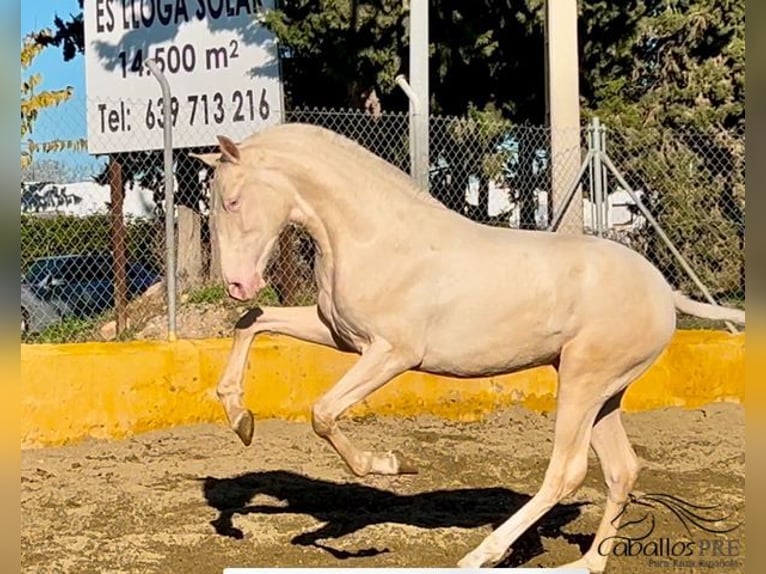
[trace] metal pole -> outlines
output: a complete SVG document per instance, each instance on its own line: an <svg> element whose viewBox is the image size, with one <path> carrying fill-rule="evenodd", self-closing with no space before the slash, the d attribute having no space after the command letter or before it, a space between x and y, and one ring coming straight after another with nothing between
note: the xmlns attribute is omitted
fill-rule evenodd
<svg viewBox="0 0 766 574"><path fill-rule="evenodd" d="M631 197L647 220L653 226L660 237L704 296L710 304L718 306L718 304L683 256L675 247L670 239L664 232L659 224L624 178L623 178L610 159L606 154L602 154L602 160L604 164L614 176L621 187L625 189ZM728 321L724 322L732 333L738 333L737 329Z"/></svg>
<svg viewBox="0 0 766 574"><path fill-rule="evenodd" d="M417 96L419 107L416 113L411 115L411 135L415 140L415 176L421 189L428 190L429 156L429 44L429 0L410 0L409 35L409 72L412 89Z"/></svg>
<svg viewBox="0 0 766 574"><path fill-rule="evenodd" d="M601 163L599 157L599 160L601 167L602 194L604 199L602 205L602 220L605 226L605 231L609 229L609 205L608 200L609 196L608 189L608 169ZM602 123L599 128L599 148L600 154L607 155L606 142L606 128Z"/></svg>
<svg viewBox="0 0 766 574"><path fill-rule="evenodd" d="M595 178L594 163L590 161L588 172L589 170L590 191L591 207L590 205L591 217L591 225L595 232L599 234L597 222L597 213L598 203L595 188ZM588 149L593 151L597 150L597 144L595 141L595 132L592 120L586 129L588 134Z"/></svg>
<svg viewBox="0 0 766 574"><path fill-rule="evenodd" d="M172 98L169 83L152 59L146 61L146 66L161 86L163 105L163 140L165 187L165 221L166 243L166 281L168 305L168 341L176 341L176 273L175 250L175 219L173 175L171 99Z"/></svg>
<svg viewBox="0 0 766 574"><path fill-rule="evenodd" d="M399 74L395 79L396 84L402 89L407 96L409 101L410 117L409 147L410 157L410 174L420 185L418 157L418 140L415 136L414 117L420 112L420 103L418 97L413 90L403 75Z"/></svg>
<svg viewBox="0 0 766 574"><path fill-rule="evenodd" d="M605 231L604 218L604 208L603 177L603 170L601 162L601 125L598 117L594 117L592 121L592 137L595 145L594 162L594 197L596 208L596 221L595 223L598 236L603 236Z"/></svg>

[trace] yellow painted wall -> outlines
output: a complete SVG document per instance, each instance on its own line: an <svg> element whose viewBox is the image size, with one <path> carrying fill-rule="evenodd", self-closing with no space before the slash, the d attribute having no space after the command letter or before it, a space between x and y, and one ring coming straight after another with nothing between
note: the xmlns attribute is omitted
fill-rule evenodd
<svg viewBox="0 0 766 574"><path fill-rule="evenodd" d="M103 343L21 346L21 375L22 386L21 431L23 448L69 443L86 437L119 438L139 432L201 422L225 422L215 395L215 386L226 361L231 342L226 339L200 341ZM678 406L691 408L717 401L744 402L745 335L704 331L679 331L662 357L627 393L622 405L629 411ZM459 380L411 372L402 375L350 412L404 415L427 413L462 420L476 419L495 408L518 403L537 410L551 410L555 404L555 376L551 368L540 368L521 373L487 379ZM246 377L246 403L258 418L280 418L308 421L311 403L347 370L357 357L285 337L261 336L255 340Z"/></svg>

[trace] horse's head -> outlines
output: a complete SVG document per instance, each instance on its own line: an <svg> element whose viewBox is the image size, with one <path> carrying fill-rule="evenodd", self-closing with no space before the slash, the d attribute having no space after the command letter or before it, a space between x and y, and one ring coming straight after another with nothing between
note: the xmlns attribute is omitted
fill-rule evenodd
<svg viewBox="0 0 766 574"><path fill-rule="evenodd" d="M274 245L282 228L288 220L294 199L289 183L279 170L260 162L257 154L244 149L225 136L218 136L220 149L218 153L193 155L214 169L211 185L211 216L220 250L221 270L230 296L239 300L253 299L265 285L263 275Z"/></svg>

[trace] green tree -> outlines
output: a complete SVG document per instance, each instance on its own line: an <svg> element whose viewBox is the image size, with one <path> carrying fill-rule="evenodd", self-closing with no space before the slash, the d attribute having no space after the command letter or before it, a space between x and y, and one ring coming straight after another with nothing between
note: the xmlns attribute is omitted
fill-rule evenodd
<svg viewBox="0 0 766 574"><path fill-rule="evenodd" d="M402 62L406 55L406 41L404 25L406 14L401 0L296 0L282 2L280 8L269 13L265 19L265 25L278 36L283 65L286 103L291 108L315 107L330 108L361 107L364 97L373 89L378 89L387 100L395 88L394 78L401 70Z"/></svg>
<svg viewBox="0 0 766 574"><path fill-rule="evenodd" d="M661 226L709 287L720 296L740 297L744 295L744 224L745 202L744 169L744 31L744 0L631 1L625 11L606 1L588 2L582 16L585 34L583 71L587 107L585 115L597 114L609 125L608 150L632 185L643 189ZM681 288L692 291L696 288L652 228L648 228L634 239L644 244L646 252ZM602 49L604 39L611 42L608 50Z"/></svg>
<svg viewBox="0 0 766 574"><path fill-rule="evenodd" d="M543 0L516 0L505 2L482 0L468 3L455 0L441 0L432 5L429 35L432 43L431 71L432 109L436 115L467 116L464 120L437 119L433 123L431 138L435 153L452 158L451 185L442 201L479 221L488 222L489 182L501 176L511 194L510 200L520 207L520 227L535 228L536 188L546 187L548 171L534 171L535 156L547 148L548 142L541 132L530 126L544 123L544 97ZM463 192L470 178L478 181L479 203L477 208L464 206ZM435 190L438 194L444 178L438 178ZM442 127L452 136L444 138Z"/></svg>
<svg viewBox="0 0 766 574"><path fill-rule="evenodd" d="M393 81L397 74L408 73L408 3L401 0L286 0L266 17L265 24L279 37L288 104L294 107L358 107L364 94L375 88L379 93L386 109L407 110L407 100ZM544 111L542 0L477 1L438 0L431 2L429 27L431 106L435 114L465 115L471 107L481 110L491 107L516 122L542 122Z"/></svg>

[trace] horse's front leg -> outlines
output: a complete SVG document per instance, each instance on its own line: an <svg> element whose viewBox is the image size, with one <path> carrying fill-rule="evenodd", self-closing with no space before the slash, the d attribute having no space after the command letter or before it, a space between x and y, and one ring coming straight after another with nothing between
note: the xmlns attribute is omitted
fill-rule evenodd
<svg viewBox="0 0 766 574"><path fill-rule="evenodd" d="M251 411L243 405L243 382L250 346L257 333L266 332L285 334L306 341L320 344L337 349L339 346L328 327L320 319L317 306L303 307L257 307L249 310L237 321L234 331L233 344L223 373L217 387L217 395L222 404L230 425L246 446L251 443L254 429L254 419Z"/></svg>
<svg viewBox="0 0 766 574"><path fill-rule="evenodd" d="M369 474L381 474L385 475L408 474L417 472L415 466L400 453L391 452L381 453L360 450L338 429L337 420L343 413L400 374L413 367L417 362L386 342L378 340L373 342L363 353L358 362L324 395L314 405L312 411L312 422L315 432L330 443L354 474L361 476Z"/></svg>

